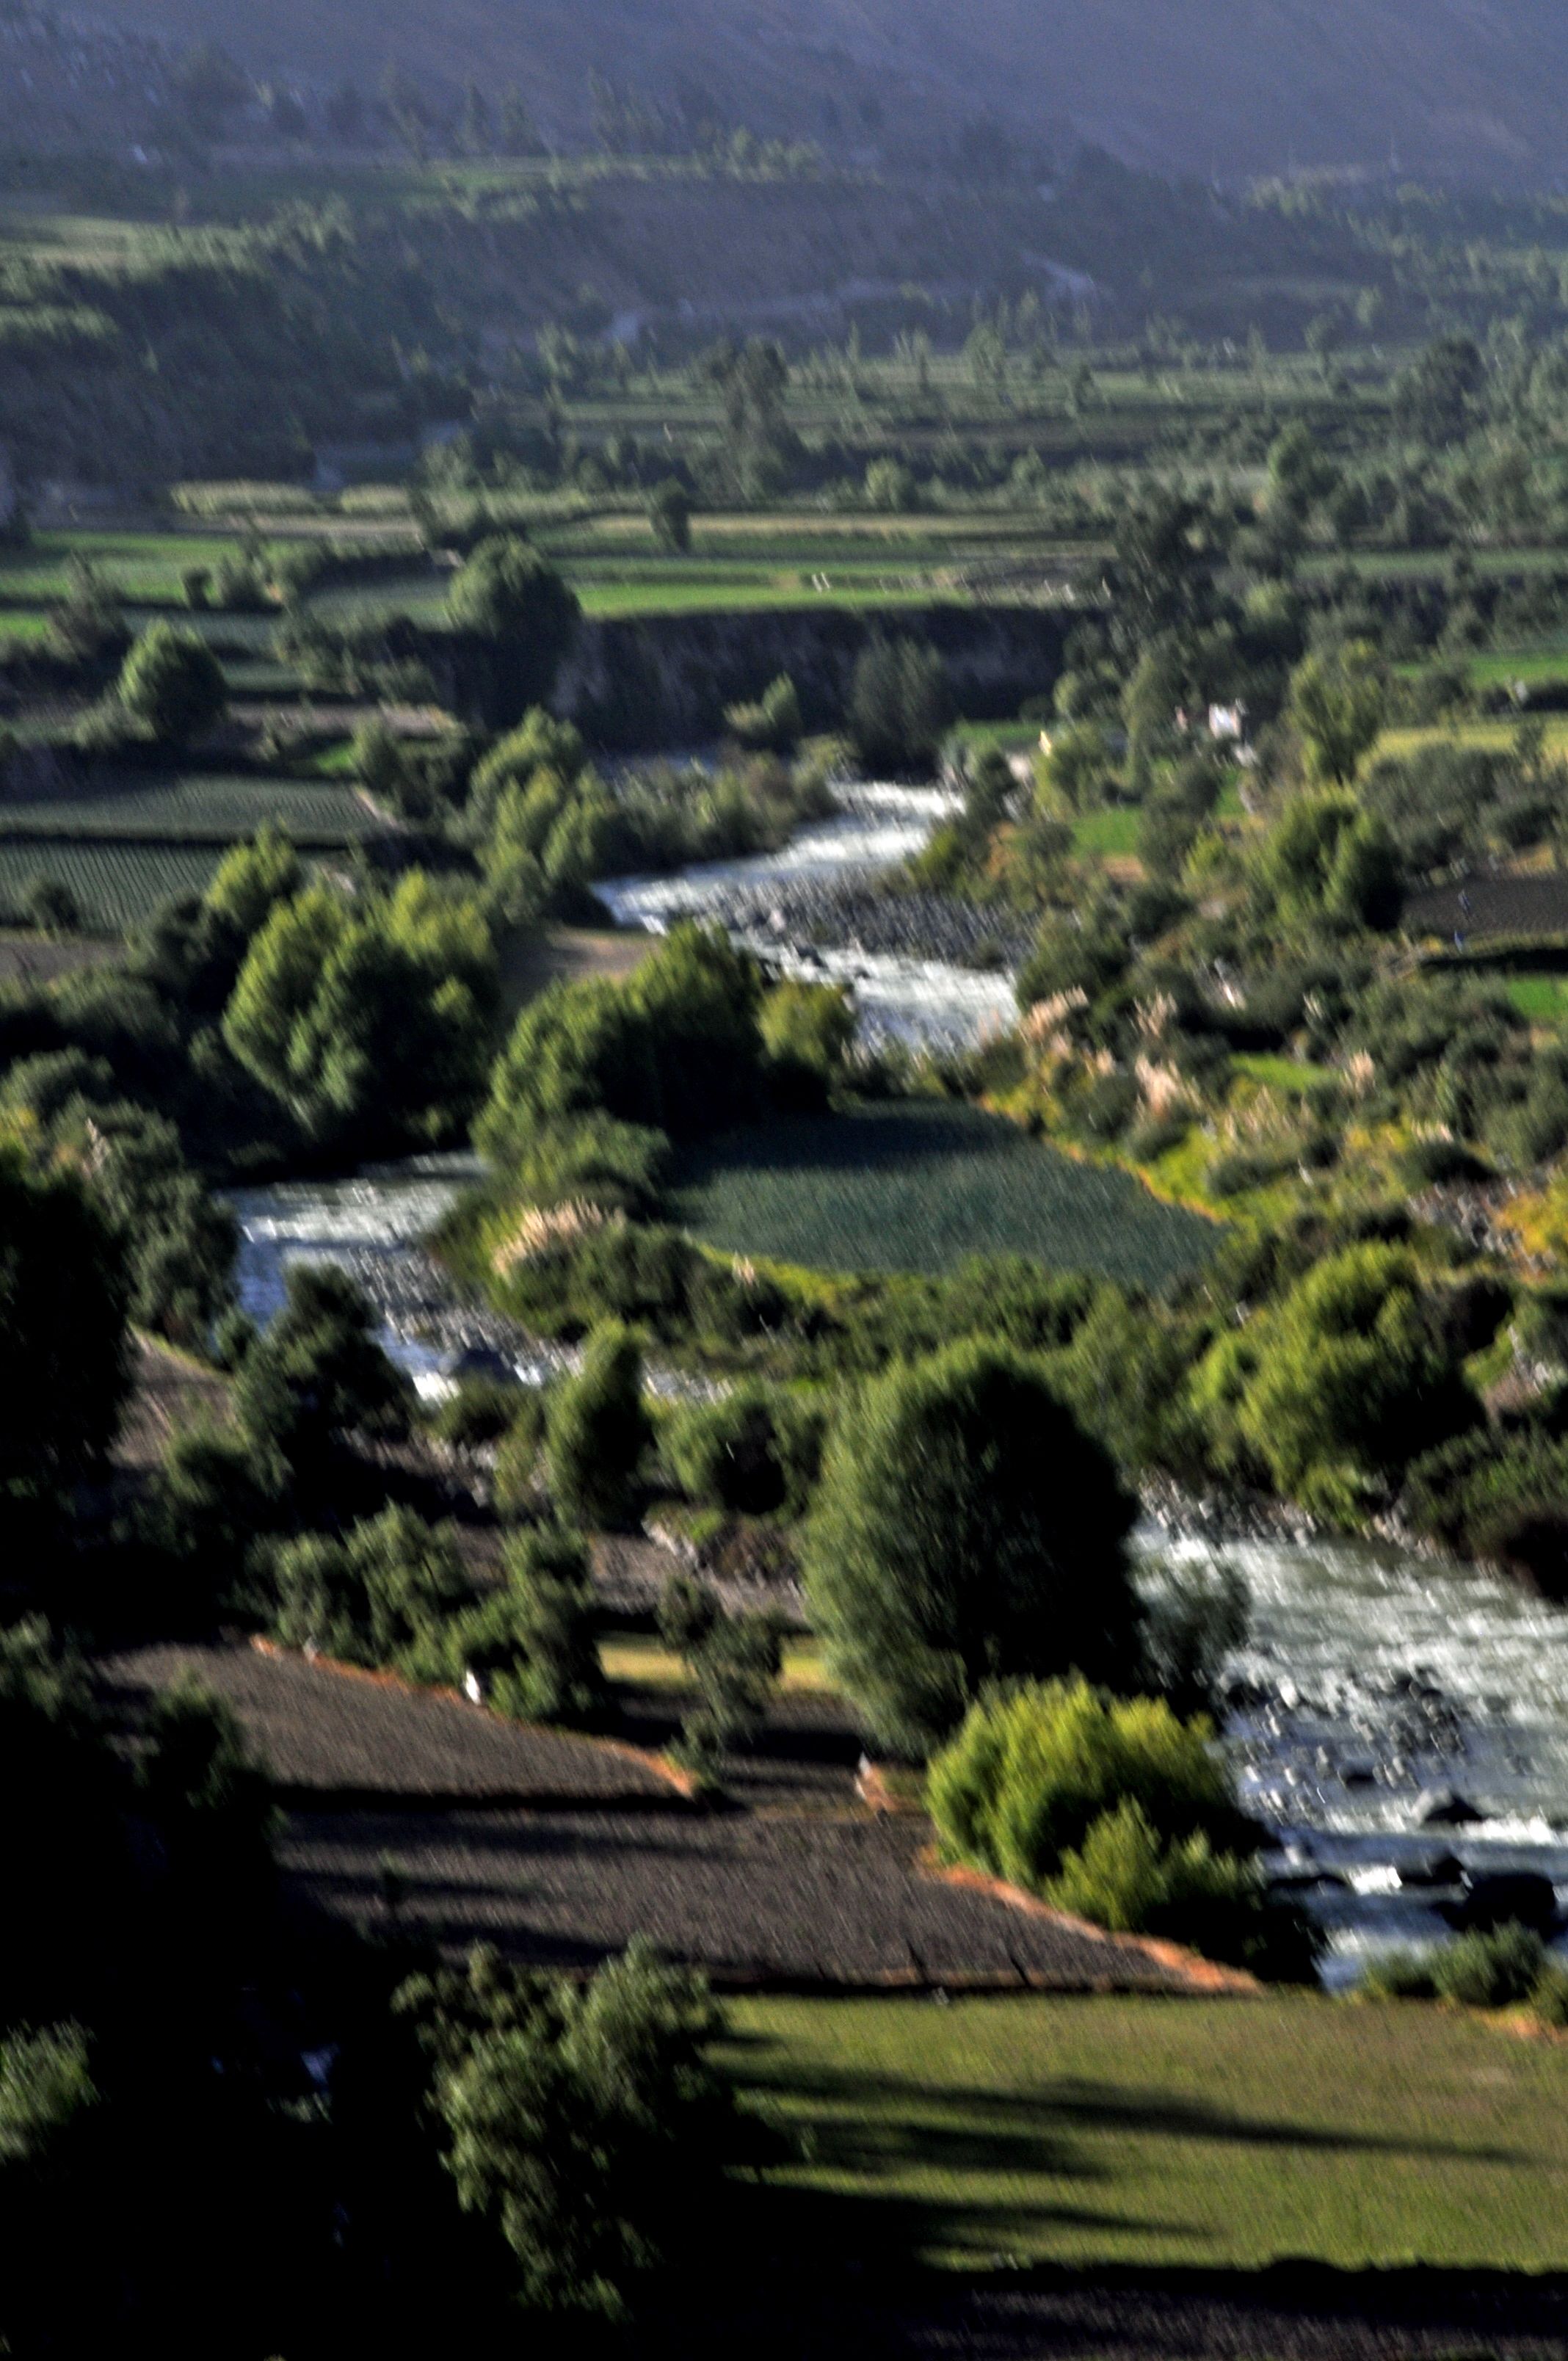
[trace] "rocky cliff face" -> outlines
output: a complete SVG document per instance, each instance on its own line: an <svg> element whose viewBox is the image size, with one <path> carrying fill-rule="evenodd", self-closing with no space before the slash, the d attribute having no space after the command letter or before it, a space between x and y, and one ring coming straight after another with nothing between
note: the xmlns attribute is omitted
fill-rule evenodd
<svg viewBox="0 0 1568 2361"><path fill-rule="evenodd" d="M843 722L857 658L874 634L910 633L932 643L944 657L957 705L967 716L1009 718L1025 697L1047 692L1060 669L1064 636L1082 609L988 606L904 609L880 618L839 609L766 610L584 621L550 702L597 746L626 752L675 750L709 741L720 732L726 706L757 697L782 672L795 681L808 730L834 729ZM521 717L505 666L485 644L403 625L395 651L430 664L444 703L489 728L506 728Z"/></svg>
<svg viewBox="0 0 1568 2361"><path fill-rule="evenodd" d="M1062 642L1074 616L1035 607L937 607L877 619L839 609L779 610L600 621L585 624L557 685L554 703L598 744L630 749L697 742L718 731L726 705L757 697L782 672L795 681L808 728L828 729L842 723L857 658L875 633L908 632L941 651L959 707L970 716L1011 717L1025 697L1047 691L1060 668Z"/></svg>

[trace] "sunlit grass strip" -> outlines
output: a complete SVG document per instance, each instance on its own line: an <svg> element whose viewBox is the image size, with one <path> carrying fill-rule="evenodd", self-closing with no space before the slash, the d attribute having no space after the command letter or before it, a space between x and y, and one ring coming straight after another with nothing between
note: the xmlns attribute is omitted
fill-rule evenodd
<svg viewBox="0 0 1568 2361"><path fill-rule="evenodd" d="M740 1999L729 2005L737 2074L806 2140L803 2160L775 2169L780 2180L837 2199L836 2224L851 2255L894 2254L970 2270L1035 2265L1257 2268L1292 2257L1347 2268L1403 2264L1540 2270L1568 2268L1568 2047L1504 2039L1479 2019L1417 2004L1370 2006L1304 1996L1206 2000L1023 1997L957 2000L944 2009L904 2000Z"/></svg>

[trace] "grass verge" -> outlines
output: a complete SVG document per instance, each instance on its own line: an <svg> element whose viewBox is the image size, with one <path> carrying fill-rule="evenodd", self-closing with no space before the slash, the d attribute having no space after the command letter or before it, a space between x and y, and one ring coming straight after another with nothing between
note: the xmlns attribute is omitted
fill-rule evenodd
<svg viewBox="0 0 1568 2361"><path fill-rule="evenodd" d="M1421 2005L1367 2007L1303 1996L1233 2001L1025 1997L955 2001L745 1999L731 2004L732 2061L740 2080L806 2141L806 2158L778 2175L802 2195L838 2198L840 2234L868 2257L889 2253L962 2269L1036 2265L1254 2268L1294 2257L1347 2268L1403 2263L1536 2270L1568 2267L1568 2048L1504 2039L1479 2019Z"/></svg>

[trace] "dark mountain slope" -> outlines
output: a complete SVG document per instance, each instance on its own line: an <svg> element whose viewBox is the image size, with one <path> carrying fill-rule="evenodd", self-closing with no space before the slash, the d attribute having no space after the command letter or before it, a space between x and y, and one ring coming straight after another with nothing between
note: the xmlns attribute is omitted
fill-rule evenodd
<svg viewBox="0 0 1568 2361"><path fill-rule="evenodd" d="M670 111L888 150L930 148L980 115L1050 143L1068 131L1145 165L1234 178L1295 166L1387 169L1392 153L1401 171L1547 182L1568 171L1568 127L1560 95L1568 77L1568 10L1562 0L257 0L242 10L223 0L96 0L98 19L182 44L204 38L223 43L257 72L319 84L347 75L370 88L389 61L433 83L521 84L552 137L575 144L591 133L590 76L598 73Z"/></svg>

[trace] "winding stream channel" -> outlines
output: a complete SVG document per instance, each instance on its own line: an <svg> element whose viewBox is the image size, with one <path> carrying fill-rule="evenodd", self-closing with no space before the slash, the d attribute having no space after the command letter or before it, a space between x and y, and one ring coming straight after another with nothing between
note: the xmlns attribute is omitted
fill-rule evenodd
<svg viewBox="0 0 1568 2361"><path fill-rule="evenodd" d="M1277 1832L1283 1872L1330 1933L1325 1982L1344 1984L1376 1950L1441 1939L1460 1874L1527 1871L1551 1878L1568 1905L1568 1616L1489 1575L1402 1551L1322 1540L1229 1541L1165 1530L1149 1521L1138 1540L1151 1584L1166 1560L1234 1565L1249 1586L1252 1628L1230 1665L1225 1732L1247 1805ZM959 965L969 943L895 939L900 917L865 891L878 873L918 849L952 805L937 791L872 785L847 792L842 817L808 828L777 854L602 884L598 895L620 922L660 931L684 915L713 917L785 972L849 983L866 1037L924 1044L973 1041L1008 1019L1011 976ZM425 1390L440 1390L464 1351L498 1352L533 1383L571 1364L569 1352L524 1338L499 1316L455 1301L420 1242L477 1170L471 1158L425 1158L345 1180L283 1183L235 1194L242 1237L238 1284L245 1307L263 1322L279 1307L288 1263L302 1258L337 1261L354 1271L381 1311L387 1345ZM1477 1817L1455 1822L1454 1798Z"/></svg>

